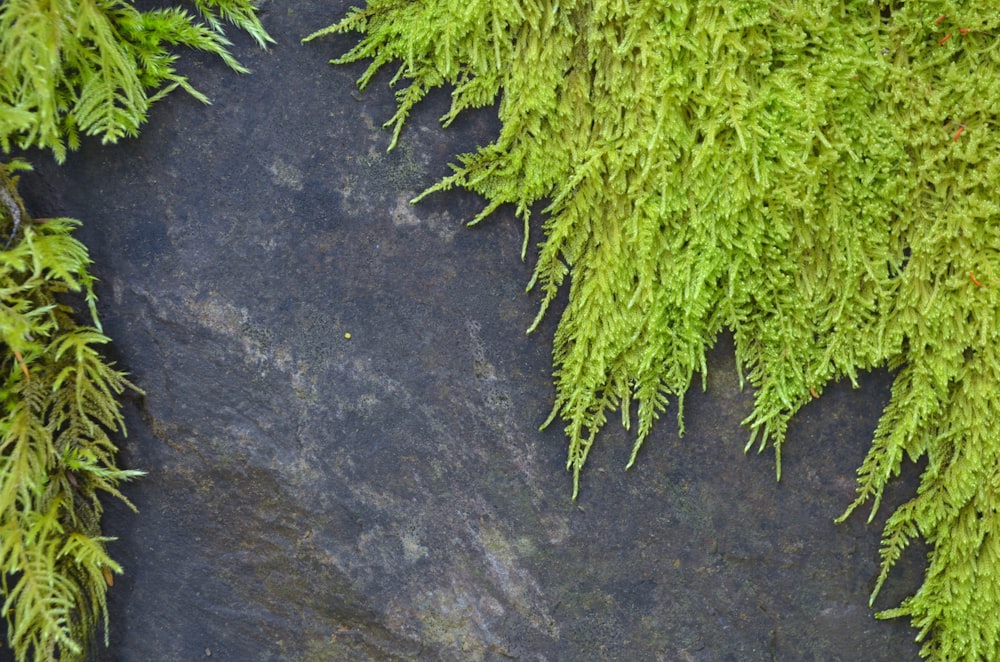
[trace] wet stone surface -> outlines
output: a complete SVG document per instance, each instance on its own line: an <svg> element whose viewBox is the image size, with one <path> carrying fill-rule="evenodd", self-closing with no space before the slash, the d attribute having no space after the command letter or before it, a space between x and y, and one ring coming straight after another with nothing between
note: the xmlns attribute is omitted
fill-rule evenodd
<svg viewBox="0 0 1000 662"><path fill-rule="evenodd" d="M634 469L624 472L632 438L612 423L592 453L579 500L572 502L561 430L537 431L552 401L550 351L556 313L531 337L523 333L536 313L537 297L523 293L531 268L520 261L521 225L506 209L472 230L462 226L483 204L463 191L435 195L414 207L407 200L443 176L453 155L489 141L498 127L489 110L462 118L445 132L436 123L447 107L447 93L435 93L414 114L397 150L386 153L389 135L379 127L394 109L386 75L359 94L353 84L363 67L330 67L326 61L350 47L350 35L304 46L299 38L338 19L350 2L268 4L264 22L280 43L265 54L236 34L236 53L255 73L239 78L211 59L185 55L193 80L215 103L209 108L176 93L156 107L142 137L114 147L89 142L60 168L45 155L32 155L38 172L24 178L25 197L36 216L67 215L84 220L80 236L91 249L112 356L148 394L126 402L130 429L120 460L150 474L125 490L141 513L110 503L105 526L126 572L110 591L111 647L97 652L100 660L574 660L916 660L913 632L904 621L877 621L866 605L876 572L880 521L865 527L865 512L838 526L832 521L853 498L853 481L888 393L889 375L867 375L860 390L830 388L794 422L785 448L783 480L776 483L772 453L743 455L750 394L740 392L727 338L713 352L707 391L687 397L685 437L677 438L673 409L665 415ZM875 607L890 607L921 581L921 550L914 550L894 574ZM886 504L898 503L914 485L907 479Z"/></svg>

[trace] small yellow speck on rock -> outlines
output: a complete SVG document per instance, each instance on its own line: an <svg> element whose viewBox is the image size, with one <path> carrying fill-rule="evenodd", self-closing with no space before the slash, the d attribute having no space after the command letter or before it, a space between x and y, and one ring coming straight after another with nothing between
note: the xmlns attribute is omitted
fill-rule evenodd
<svg viewBox="0 0 1000 662"><path fill-rule="evenodd" d="M349 340L352 336L350 332L344 334L344 338Z"/></svg>

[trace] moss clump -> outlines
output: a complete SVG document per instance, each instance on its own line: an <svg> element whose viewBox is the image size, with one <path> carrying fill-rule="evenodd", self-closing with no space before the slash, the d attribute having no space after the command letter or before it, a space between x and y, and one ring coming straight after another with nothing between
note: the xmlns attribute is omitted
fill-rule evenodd
<svg viewBox="0 0 1000 662"><path fill-rule="evenodd" d="M897 474L904 456L928 460L917 495L891 515L885 530L879 587L907 542L920 535L931 544L927 579L917 593L881 616L910 616L924 643L921 655L935 660L1000 659L1000 546L995 535L1000 484L998 307L1000 282L1000 143L995 136L1000 98L1000 11L972 1L636 0L372 0L313 37L355 30L365 36L339 63L371 59L360 86L388 63L398 62L398 112L389 122L396 140L410 110L433 87L452 85L452 106L444 124L466 109L497 103L502 127L496 141L460 158L452 174L430 190L460 186L484 195L486 206L477 221L509 202L526 224L534 202L549 201L532 286L542 291L541 314L567 284L570 298L554 342L556 399L551 418L565 421L575 493L589 450L610 411L637 427L636 453L671 397L681 402L695 375L705 375L705 354L725 327L734 332L738 365L755 390L750 445L775 447L778 471L789 418L831 382L883 365L897 370L891 398L859 475L859 496L847 513L869 501L877 507L886 483Z"/></svg>
<svg viewBox="0 0 1000 662"><path fill-rule="evenodd" d="M209 100L191 86L186 76L176 73L173 46L182 45L218 55L235 71L247 71L227 51L229 43L222 33L223 20L231 22L250 33L262 46L271 40L257 18L252 0L192 0L206 23L198 22L190 13L178 7L139 11L127 0L4 0L0 5L0 145L6 153L14 145L23 149L31 147L50 149L61 162L68 148L78 147L81 134L98 136L106 143L137 134L152 103L179 86L205 103Z"/></svg>
<svg viewBox="0 0 1000 662"><path fill-rule="evenodd" d="M101 491L128 502L118 490L120 483L143 473L116 467L113 434L125 433L118 398L130 384L98 351L107 341L98 321L86 248L71 236L77 221L70 219L31 219L17 192L15 171L28 168L22 161L0 164L0 427L0 588L8 631L6 640L19 662L87 659L96 628L103 618L107 643L106 591L121 568L108 554L100 531ZM152 103L178 87L207 102L174 67L173 46L181 45L214 53L236 71L246 71L230 54L221 27L227 21L249 32L262 46L271 40L258 20L252 0L192 0L204 23L179 7L140 11L126 0L0 0L0 149L48 148L60 162L79 144L81 134L98 136L106 143L137 134ZM65 294L82 295L90 310L91 326L76 322Z"/></svg>
<svg viewBox="0 0 1000 662"><path fill-rule="evenodd" d="M116 447L109 435L125 430L117 398L129 385L124 376L102 358L97 348L107 342L96 316L87 250L70 235L77 223L70 219L32 220L24 211L10 170L24 165L0 166L0 229L5 237L17 237L10 248L0 252L0 337L7 351L0 365L0 408L0 585L5 599L2 609L8 620L8 642L19 659L55 660L81 659L99 621L106 616L106 589L121 566L108 556L99 523L103 508L97 495L102 491L127 501L118 490L119 483L143 472L116 468ZM77 324L64 301L65 293L82 293L90 306L92 326Z"/></svg>

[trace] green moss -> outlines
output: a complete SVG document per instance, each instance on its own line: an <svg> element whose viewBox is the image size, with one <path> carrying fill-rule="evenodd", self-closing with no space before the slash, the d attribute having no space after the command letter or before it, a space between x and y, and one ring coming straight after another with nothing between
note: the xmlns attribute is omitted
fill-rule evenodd
<svg viewBox="0 0 1000 662"><path fill-rule="evenodd" d="M24 165L15 161L10 167L0 166L0 190L8 204L0 206L0 231L17 241L0 253L0 333L7 352L0 365L0 406L0 584L5 600L1 608L9 624L8 642L19 660L82 659L98 622L106 615L106 590L121 567L108 556L99 523L103 508L97 496L103 491L128 502L118 490L119 483L143 472L116 468L116 447L109 435L125 429L117 398L130 383L99 355L98 347L106 342L95 313L90 326L79 325L61 295L71 292L83 294L94 312L94 298L86 248L70 236L77 223L69 219L31 220L20 201L10 169Z"/></svg>
<svg viewBox="0 0 1000 662"><path fill-rule="evenodd" d="M106 143L137 134L152 103L178 87L207 103L207 98L191 86L187 77L176 72L172 46L183 45L218 55L235 71L247 71L227 51L228 42L222 33L222 22L228 21L247 31L263 46L271 40L257 19L252 0L192 0L207 26L179 7L140 11L128 0L4 0L0 5L0 145L6 153L11 147L51 149L60 162L65 158L67 148L77 148L80 134L98 136Z"/></svg>
<svg viewBox="0 0 1000 662"><path fill-rule="evenodd" d="M7 642L18 661L85 660L99 622L104 619L107 644L106 591L122 568L108 556L100 531L101 491L127 501L117 486L143 472L117 468L113 435L125 433L118 398L131 384L100 355L99 347L109 341L99 327L86 248L70 236L78 222L71 219L32 219L17 193L15 170L28 168L22 161L0 164L0 424L0 588L4 600L1 608L8 625ZM264 45L271 40L258 21L252 0L192 0L204 23L179 8L140 11L124 0L1 0L0 5L0 149L48 148L60 162L79 142L81 134L98 136L106 143L137 134L152 103L178 87L207 102L175 68L171 46L182 45L214 53L237 71L246 70L228 53L222 22L234 23ZM82 295L90 310L92 326L78 324L65 294Z"/></svg>
<svg viewBox="0 0 1000 662"><path fill-rule="evenodd" d="M904 456L928 459L918 494L891 516L885 530L879 587L903 548L917 535L931 543L927 579L917 593L881 616L909 616L920 632L923 656L937 660L1000 658L1000 547L993 532L1000 496L1000 443L996 439L1000 265L1000 143L995 138L1000 97L1000 12L990 3L763 0L421 0L371 0L338 23L309 37L354 30L364 36L338 63L371 59L362 87L380 67L397 62L398 112L390 121L394 144L412 107L433 87L451 85L453 104L444 124L465 109L497 103L502 127L494 143L459 157L454 173L430 191L458 186L481 193L487 204L476 222L509 203L526 222L534 202L548 201L532 287L542 292L540 318L562 287L570 293L554 342L556 399L551 418L565 422L575 495L581 470L609 411L636 428L636 453L671 397L681 402L695 375L705 375L707 351L725 327L733 331L740 374L756 389L749 444L775 448L780 478L780 452L790 417L832 382L881 365L897 369L893 392L859 476L859 496L847 513L870 501L876 509L887 482L898 473Z"/></svg>

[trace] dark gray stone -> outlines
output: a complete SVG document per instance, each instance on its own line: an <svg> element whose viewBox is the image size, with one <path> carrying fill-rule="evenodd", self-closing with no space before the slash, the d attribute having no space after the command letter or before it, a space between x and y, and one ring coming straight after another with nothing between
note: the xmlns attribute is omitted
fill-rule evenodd
<svg viewBox="0 0 1000 662"><path fill-rule="evenodd" d="M539 301L523 291L531 266L520 261L521 226L506 208L474 230L462 227L482 202L464 191L434 195L416 207L407 200L445 174L452 155L490 141L497 123L490 111L467 115L443 132L435 121L447 108L447 93L437 92L415 112L396 151L385 153L389 135L378 127L394 109L385 74L360 94L352 84L363 67L331 67L325 62L354 43L350 36L300 46L299 38L338 19L351 2L267 4L264 21L279 43L265 54L235 33L236 51L254 75L237 77L215 60L184 54L193 80L215 103L209 108L177 93L156 107L142 137L113 147L89 142L62 167L34 154L37 173L24 178L26 198L36 215L69 215L85 221L80 236L91 248L112 355L148 395L126 402L130 429L120 460L150 475L125 489L141 513L110 503L105 526L126 573L111 590L111 647L98 653L100 660L573 660L916 660L913 632L904 621L877 622L866 605L876 572L880 521L865 527L863 513L838 527L832 521L853 498L854 477L888 393L888 374L865 376L861 390L830 388L794 422L785 448L783 480L775 482L772 453L743 456L750 395L739 390L728 339L713 352L707 391L687 397L685 437L677 438L673 410L664 417L633 470L624 472L632 438L614 423L604 432L585 472L580 500L573 502L561 430L536 431L551 404L550 351L557 310L535 335L525 336ZM920 583L922 558L918 548L896 570L877 606L888 607ZM888 504L898 503L914 485L912 472Z"/></svg>

